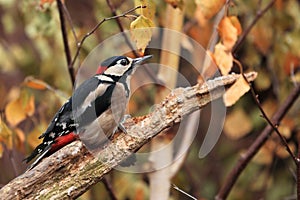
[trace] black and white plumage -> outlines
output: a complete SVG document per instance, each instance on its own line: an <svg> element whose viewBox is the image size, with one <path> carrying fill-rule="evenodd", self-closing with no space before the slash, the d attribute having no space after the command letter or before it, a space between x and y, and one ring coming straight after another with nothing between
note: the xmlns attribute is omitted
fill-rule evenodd
<svg viewBox="0 0 300 200"><path fill-rule="evenodd" d="M60 109L56 114L46 130L38 139L43 139L43 142L35 148L31 155L26 158L25 161L29 162L37 156L38 157L29 169L33 168L44 157L50 154L76 139L78 135L88 149L94 149L100 146L111 137L119 125L125 113L130 93L130 79L135 70L137 65L152 57L151 55L134 59L123 56L114 56L102 62L101 66L106 68L100 72L102 74L97 74L82 83L74 92L70 98Z"/></svg>

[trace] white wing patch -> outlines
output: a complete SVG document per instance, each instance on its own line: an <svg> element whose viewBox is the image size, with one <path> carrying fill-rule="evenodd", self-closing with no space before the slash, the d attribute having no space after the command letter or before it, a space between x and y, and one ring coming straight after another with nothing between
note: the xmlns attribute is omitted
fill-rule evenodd
<svg viewBox="0 0 300 200"><path fill-rule="evenodd" d="M97 88L86 97L86 98L79 109L75 112L75 117L79 117L87 108L88 107L90 107L92 102L96 101L95 100L98 96L102 96L108 87L109 85L110 84L102 83L100 84L99 84Z"/></svg>

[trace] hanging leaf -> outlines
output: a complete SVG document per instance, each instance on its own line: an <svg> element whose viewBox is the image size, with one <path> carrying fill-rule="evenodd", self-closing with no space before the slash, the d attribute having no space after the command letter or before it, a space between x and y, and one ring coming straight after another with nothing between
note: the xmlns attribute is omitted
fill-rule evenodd
<svg viewBox="0 0 300 200"><path fill-rule="evenodd" d="M223 43L226 48L226 50L231 51L233 47L237 40L238 35L238 31L236 27L233 24L230 18L228 17L224 17L219 24L218 30Z"/></svg>
<svg viewBox="0 0 300 200"><path fill-rule="evenodd" d="M146 47L150 41L152 36L152 32L151 27L155 26L154 25L153 22L149 19L142 15L132 22L130 26L132 39L135 41L137 48L137 49L143 53L144 53Z"/></svg>
<svg viewBox="0 0 300 200"><path fill-rule="evenodd" d="M223 100L225 104L226 107L231 106L236 103L238 99L246 93L250 88L250 87L247 82L246 82L242 76L240 76L240 77L225 93L223 97Z"/></svg>
<svg viewBox="0 0 300 200"><path fill-rule="evenodd" d="M155 16L156 5L155 4L154 0L135 0L134 2L136 7L139 6L146 6L146 8L143 8L136 10L136 13L144 16L149 19L154 20Z"/></svg>
<svg viewBox="0 0 300 200"><path fill-rule="evenodd" d="M216 15L220 10L222 7L226 2L226 0L196 0L196 3L202 13L205 18L209 19Z"/></svg>
<svg viewBox="0 0 300 200"><path fill-rule="evenodd" d="M213 56L216 63L220 70L222 74L223 75L227 75L230 71L232 67L233 61L233 57L230 50L229 52L226 47L223 44L219 43L215 46L214 56Z"/></svg>
<svg viewBox="0 0 300 200"><path fill-rule="evenodd" d="M34 113L35 109L34 100L34 96L30 95L25 91L23 91L20 96L16 99L9 102L5 109L5 115L7 120L12 126L16 126L17 125L21 122L28 116L32 116Z"/></svg>

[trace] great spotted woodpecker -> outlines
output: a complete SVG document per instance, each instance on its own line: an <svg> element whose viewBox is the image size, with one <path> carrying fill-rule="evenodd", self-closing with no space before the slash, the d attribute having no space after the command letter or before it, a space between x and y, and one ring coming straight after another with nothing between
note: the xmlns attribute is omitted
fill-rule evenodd
<svg viewBox="0 0 300 200"><path fill-rule="evenodd" d="M97 74L82 83L74 92L68 101L61 107L52 120L47 129L38 139L43 139L43 142L35 148L31 155L24 159L27 163L36 157L37 158L28 169L29 170L36 166L44 157L50 155L57 150L69 143L80 137L84 144L91 149L97 148L107 141L113 134L118 127L125 113L130 94L130 80L138 65L153 56L149 55L142 57L133 59L125 56L115 56L108 59L101 63L101 67L98 67Z"/></svg>

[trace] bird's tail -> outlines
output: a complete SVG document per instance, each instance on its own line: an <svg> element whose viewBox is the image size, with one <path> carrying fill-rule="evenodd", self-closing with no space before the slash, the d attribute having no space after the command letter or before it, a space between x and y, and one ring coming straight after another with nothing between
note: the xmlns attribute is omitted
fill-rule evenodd
<svg viewBox="0 0 300 200"><path fill-rule="evenodd" d="M23 160L23 161L27 163L34 159L37 155L38 156L36 160L27 168L27 171L31 170L31 169L37 165L44 156L48 153L51 148L51 145L48 145L43 143L39 145L38 145L31 154L32 155L30 155Z"/></svg>

